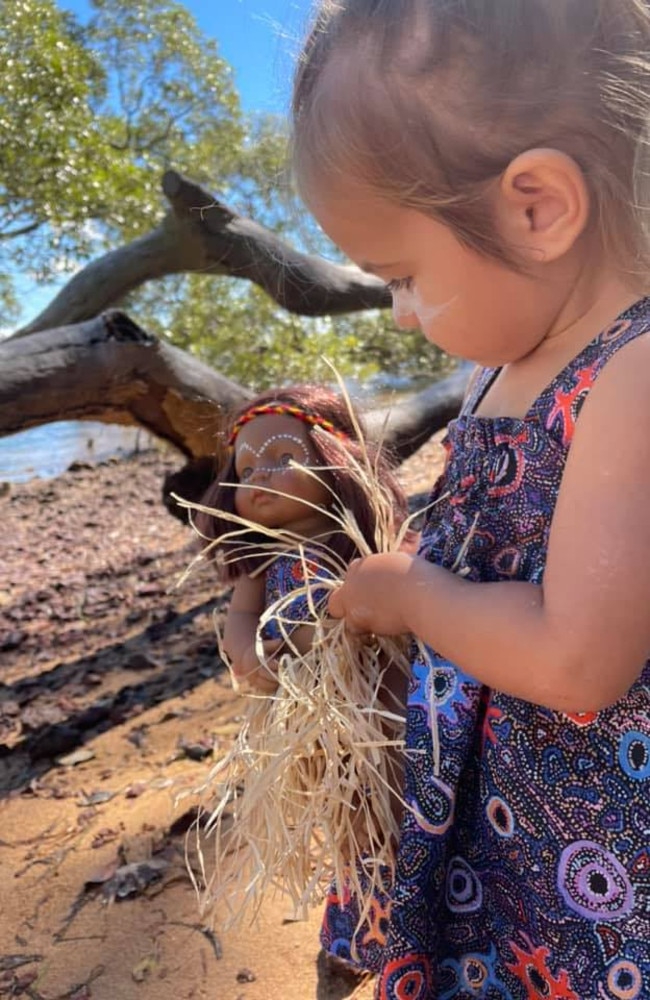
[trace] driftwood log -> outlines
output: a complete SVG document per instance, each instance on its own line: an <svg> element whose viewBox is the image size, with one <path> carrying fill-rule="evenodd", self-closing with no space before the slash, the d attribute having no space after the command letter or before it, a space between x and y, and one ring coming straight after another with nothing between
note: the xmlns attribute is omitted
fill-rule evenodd
<svg viewBox="0 0 650 1000"><path fill-rule="evenodd" d="M186 466L165 485L165 495L172 489L190 499L198 499L213 476L220 457L220 431L225 415L250 398L250 393L189 354L147 333L124 313L115 309L89 321L0 342L0 437L60 419L85 419L140 426L172 445L186 458ZM410 455L457 413L469 373L464 369L389 409L370 410L364 417L370 434L382 435L401 461Z"/></svg>
<svg viewBox="0 0 650 1000"><path fill-rule="evenodd" d="M352 266L338 264L298 251L276 234L250 219L241 216L199 185L170 170L163 175L162 187L170 207L159 226L127 245L113 250L82 268L35 319L12 335L16 338L88 320L121 302L127 294L147 282L177 273L198 272L209 275L238 277L256 283L282 307L293 313L309 316L332 315L390 306L391 296L383 281Z"/></svg>
<svg viewBox="0 0 650 1000"><path fill-rule="evenodd" d="M0 436L58 420L94 420L142 427L176 447L187 459L214 453L219 409L239 406L248 397L247 391L185 352L147 333L123 312L110 311L84 323L49 330L20 339L11 338L0 343Z"/></svg>
<svg viewBox="0 0 650 1000"><path fill-rule="evenodd" d="M187 463L166 487L196 500L212 477L220 457L220 431L224 415L251 397L249 392L185 352L148 334L123 312L112 308L140 285L173 273L197 272L243 278L259 285L283 308L300 315L329 315L390 306L390 293L382 281L358 269L299 252L279 236L250 219L242 217L203 188L170 169L163 175L162 188L170 206L160 225L133 242L108 253L82 268L34 320L0 344L0 437L60 419L88 419L140 426L176 447ZM406 458L457 413L468 377L467 369L462 370L387 411L373 410L365 416L370 433L383 436L400 460Z"/></svg>

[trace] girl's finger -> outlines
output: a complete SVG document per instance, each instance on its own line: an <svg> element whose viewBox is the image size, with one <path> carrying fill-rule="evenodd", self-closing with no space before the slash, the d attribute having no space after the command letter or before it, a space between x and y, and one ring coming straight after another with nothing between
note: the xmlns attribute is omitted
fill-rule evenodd
<svg viewBox="0 0 650 1000"><path fill-rule="evenodd" d="M268 670L262 670L258 672L255 682L255 686L256 690L263 694L272 694L277 690L278 682L276 675ZM272 665L277 669L277 664Z"/></svg>

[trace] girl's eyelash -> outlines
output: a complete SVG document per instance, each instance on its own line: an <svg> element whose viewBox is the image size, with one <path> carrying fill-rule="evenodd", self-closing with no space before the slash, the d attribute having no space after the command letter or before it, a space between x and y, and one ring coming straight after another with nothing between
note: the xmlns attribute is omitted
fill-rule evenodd
<svg viewBox="0 0 650 1000"><path fill-rule="evenodd" d="M395 292L401 290L401 289L410 290L413 281L412 277L408 276L403 278L393 279L387 283L387 286L391 292Z"/></svg>

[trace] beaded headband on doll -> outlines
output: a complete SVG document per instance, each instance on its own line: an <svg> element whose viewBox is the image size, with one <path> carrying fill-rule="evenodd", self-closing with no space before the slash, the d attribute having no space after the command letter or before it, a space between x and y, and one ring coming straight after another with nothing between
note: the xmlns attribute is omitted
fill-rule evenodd
<svg viewBox="0 0 650 1000"><path fill-rule="evenodd" d="M259 416L266 415L285 415L290 416L311 426L317 426L340 439L346 440L348 435L336 428L332 422L309 412L295 405L282 403L270 403L253 406L242 414L234 423L228 442L229 447L233 446L239 432L243 426Z"/></svg>

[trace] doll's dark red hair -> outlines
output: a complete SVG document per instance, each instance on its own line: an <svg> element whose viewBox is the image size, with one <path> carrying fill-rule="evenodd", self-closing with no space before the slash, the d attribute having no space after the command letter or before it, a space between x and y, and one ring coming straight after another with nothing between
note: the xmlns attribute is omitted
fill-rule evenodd
<svg viewBox="0 0 650 1000"><path fill-rule="evenodd" d="M352 511L363 535L371 548L375 548L376 513L369 497L345 466L345 454L362 463L365 449L383 487L392 498L395 523L398 527L407 515L407 501L392 472L393 463L390 456L371 442L360 440L348 402L335 392L323 386L307 384L267 390L235 412L224 434L226 440L230 439L233 430L249 412L275 404L294 408L316 420L310 427L330 424L335 433L320 433L310 430L311 442L320 464L335 467L325 474L341 506ZM216 544L215 551L224 555L223 577L231 582L243 573L250 573L268 557L263 547L269 538L252 530L236 543L239 547L244 540L251 554L232 562L227 561L235 543ZM233 448L202 500L204 506L234 514L237 477ZM230 521L217 515L198 513L195 518L196 527L206 538L217 541L232 531L234 526ZM336 533L328 541L328 547L347 563L359 554L352 541L343 533ZM253 554L259 544L260 554Z"/></svg>

